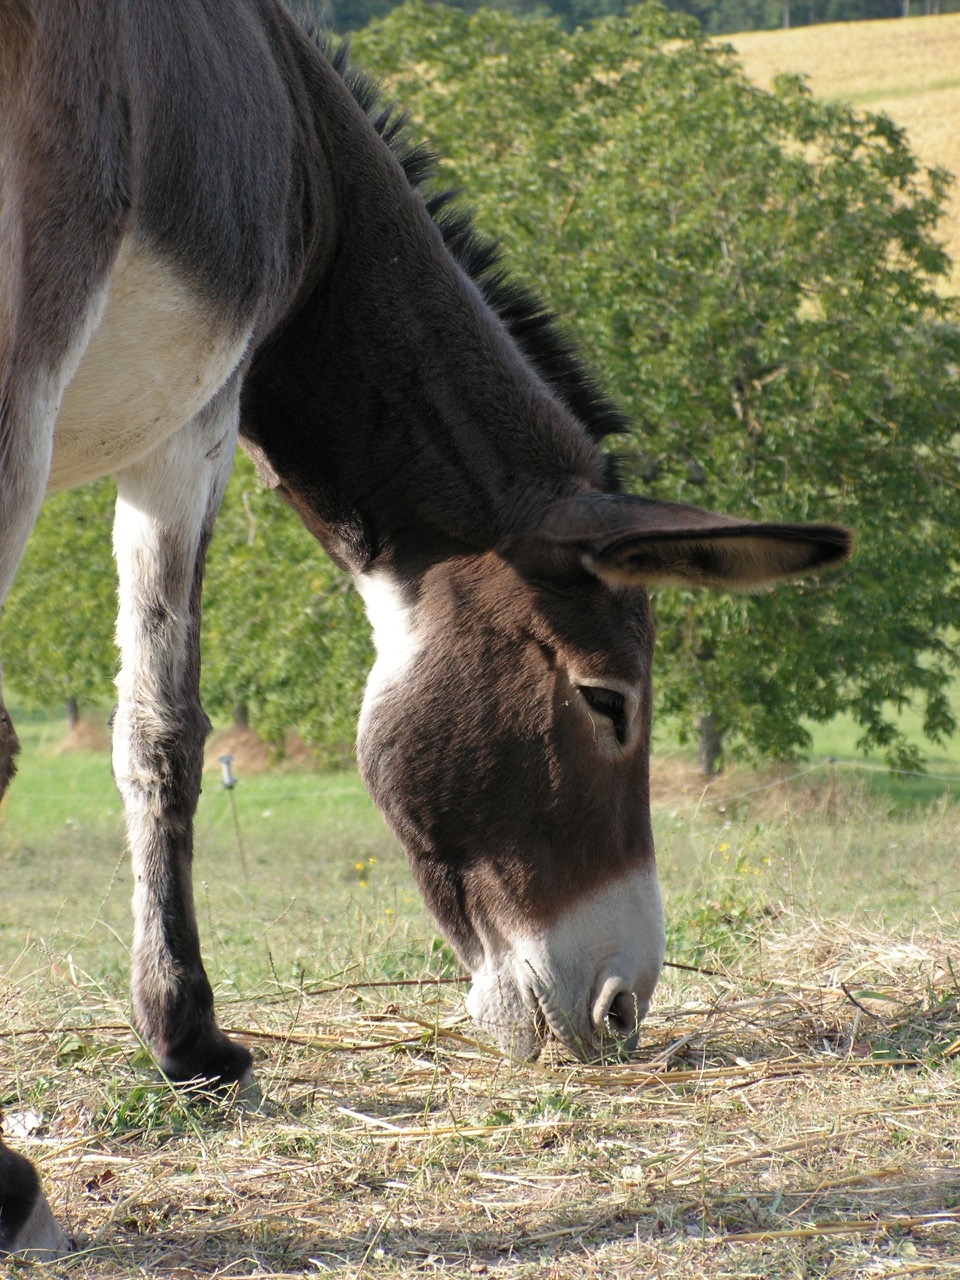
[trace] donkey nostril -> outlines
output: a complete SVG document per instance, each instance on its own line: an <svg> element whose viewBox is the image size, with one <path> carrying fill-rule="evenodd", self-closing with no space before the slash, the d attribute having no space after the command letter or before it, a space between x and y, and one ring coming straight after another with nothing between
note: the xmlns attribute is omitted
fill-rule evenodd
<svg viewBox="0 0 960 1280"><path fill-rule="evenodd" d="M627 1039L636 1033L639 1021L636 995L633 992L622 990L615 993L603 1018L603 1024L611 1036L619 1040Z"/></svg>
<svg viewBox="0 0 960 1280"><path fill-rule="evenodd" d="M625 979L622 972L609 975L602 983L592 1006L592 1027L595 1050L602 1055L612 1052L617 1057L632 1054L639 1042L639 1025L649 1008L649 1000L643 996L642 986L639 994L629 979Z"/></svg>

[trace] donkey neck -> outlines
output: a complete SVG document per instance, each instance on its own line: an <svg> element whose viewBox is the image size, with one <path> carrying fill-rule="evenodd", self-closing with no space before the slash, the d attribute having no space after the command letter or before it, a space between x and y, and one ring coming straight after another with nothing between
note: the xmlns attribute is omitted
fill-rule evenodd
<svg viewBox="0 0 960 1280"><path fill-rule="evenodd" d="M502 544L547 504L584 489L604 487L604 455L579 423L528 365L503 325L447 249L420 196L339 77L324 59L318 59L313 78L314 129L320 135L335 194L334 250L309 293L254 362L245 395L244 434L256 454L264 455L282 493L333 554L355 573L411 544L419 557L432 545L442 556L453 546L482 550Z"/></svg>

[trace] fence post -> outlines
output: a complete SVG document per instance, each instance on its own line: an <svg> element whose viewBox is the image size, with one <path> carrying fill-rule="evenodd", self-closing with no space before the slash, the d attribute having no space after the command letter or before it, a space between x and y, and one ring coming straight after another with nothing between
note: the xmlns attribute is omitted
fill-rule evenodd
<svg viewBox="0 0 960 1280"><path fill-rule="evenodd" d="M244 879L249 882L249 870L241 834L238 812L234 791L238 781L231 769L232 762L234 757L228 753L218 758L222 771L222 782L229 795L240 863Z"/></svg>

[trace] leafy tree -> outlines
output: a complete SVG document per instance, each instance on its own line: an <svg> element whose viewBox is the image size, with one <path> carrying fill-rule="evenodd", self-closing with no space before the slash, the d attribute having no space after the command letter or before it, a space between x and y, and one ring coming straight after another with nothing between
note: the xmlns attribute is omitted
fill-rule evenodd
<svg viewBox="0 0 960 1280"><path fill-rule="evenodd" d="M440 181L469 190L484 224L503 237L510 256L562 314L633 414L636 430L618 442L629 487L765 518L838 519L858 531L858 551L851 568L830 583L806 584L758 598L659 593L658 699L691 733L701 720L732 745L784 757L809 745L805 722L850 709L863 727L863 745L882 745L898 760L912 759L891 713L908 702L919 704L930 736L953 730L947 690L955 667L960 490L955 435L960 413L960 334L954 308L940 292L948 265L934 238L946 179L921 170L891 122L815 101L797 80L784 80L773 95L751 87L727 53L706 43L693 22L652 5L568 35L556 20L480 11L473 15L414 2L356 37L360 59L377 69L444 153ZM274 495L262 491L242 461L212 547L205 604L205 698L215 712L246 703L257 728L276 739L293 726L334 752L351 738L369 646L357 599ZM109 557L109 485L51 501L3 619L6 657L14 684L46 704L107 689L112 670L113 580Z"/></svg>
<svg viewBox="0 0 960 1280"><path fill-rule="evenodd" d="M863 728L863 746L882 745L900 762L914 759L891 714L910 701L920 705L927 734L936 737L954 728L946 693L957 661L959 486L955 433L960 414L960 336L953 307L938 290L950 267L934 238L947 179L921 168L891 121L814 100L798 79L784 79L771 95L752 86L725 50L710 46L690 21L651 4L568 35L551 19L524 22L482 10L473 16L413 2L373 25L354 42L360 58L381 73L443 153L442 179L471 191L482 217L594 354L638 425L621 447L630 484L641 491L766 518L840 520L856 529L859 547L851 569L828 584L807 584L756 598L659 593L659 704L690 727L703 716L733 743L783 758L809 746L805 721L851 710Z"/></svg>
<svg viewBox="0 0 960 1280"><path fill-rule="evenodd" d="M117 666L114 632L116 609L115 576L111 552L111 536L114 489L109 481L102 482L50 498L43 508L1 618L0 645L6 678L21 698L38 708L101 706L113 696L111 682Z"/></svg>

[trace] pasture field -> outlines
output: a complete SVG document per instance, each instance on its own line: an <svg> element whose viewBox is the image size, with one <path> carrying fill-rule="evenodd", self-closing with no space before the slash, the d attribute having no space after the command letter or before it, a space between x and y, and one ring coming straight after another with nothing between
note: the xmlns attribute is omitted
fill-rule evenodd
<svg viewBox="0 0 960 1280"><path fill-rule="evenodd" d="M749 32L722 38L733 46L747 73L761 86L769 87L777 73L805 73L815 94L845 101L862 109L886 114L906 130L913 149L925 165L942 167L960 176L960 131L956 128L960 115L960 13L930 17L828 24L775 31ZM960 188L954 183L941 235L954 264L953 283L956 292L960 284Z"/></svg>
<svg viewBox="0 0 960 1280"><path fill-rule="evenodd" d="M584 1067L549 1053L537 1064L509 1064L477 1040L463 1009L460 972L420 902L402 856L351 774L240 770L236 825L215 762L200 803L196 899L223 1023L253 1047L269 1108L254 1112L178 1095L157 1078L128 1024L126 981L130 886L115 795L103 751L57 751L54 731L35 723L0 826L0 1073L6 1130L39 1164L60 1217L87 1235L85 1251L67 1262L22 1273L86 1277L477 1276L534 1277L883 1277L960 1275L960 794L941 783L921 800L895 780L820 763L782 775L733 770L705 791L683 756L667 753L654 775L655 819L669 928L669 966L634 1060Z"/></svg>

